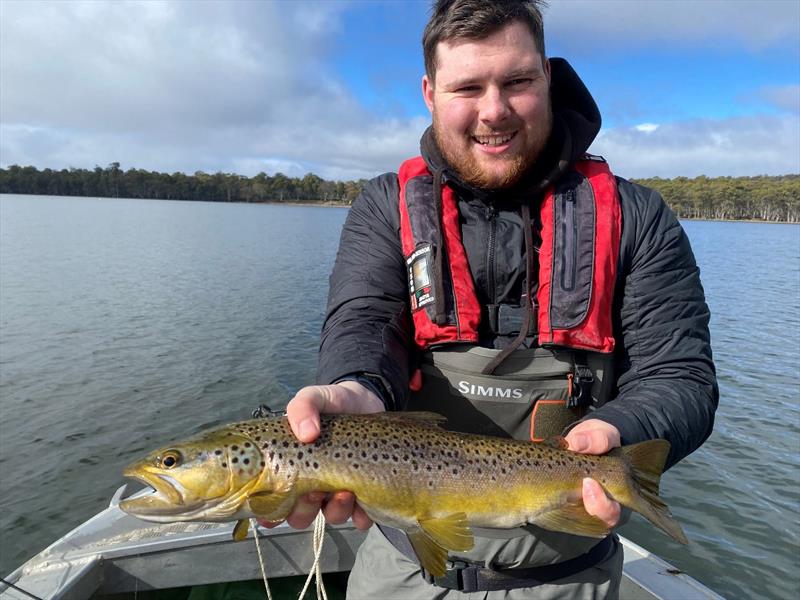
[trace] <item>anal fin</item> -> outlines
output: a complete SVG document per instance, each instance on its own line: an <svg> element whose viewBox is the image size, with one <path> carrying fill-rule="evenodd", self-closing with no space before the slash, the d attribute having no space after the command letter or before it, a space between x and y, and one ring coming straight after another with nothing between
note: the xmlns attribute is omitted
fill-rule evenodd
<svg viewBox="0 0 800 600"><path fill-rule="evenodd" d="M465 513L455 513L443 518L419 519L419 529L408 534L409 540L423 568L432 575L438 577L445 575L448 551L466 551L472 549L474 545L474 539L468 524Z"/></svg>
<svg viewBox="0 0 800 600"><path fill-rule="evenodd" d="M407 534L411 544L423 569L435 577L440 577L445 575L446 570L447 550L438 544L427 534L422 530L416 530Z"/></svg>
<svg viewBox="0 0 800 600"><path fill-rule="evenodd" d="M587 513L582 503L575 503L564 504L549 511L537 515L533 520L534 524L546 529L576 535L599 538L609 534L609 526L600 519Z"/></svg>
<svg viewBox="0 0 800 600"><path fill-rule="evenodd" d="M448 550L455 551L466 551L472 549L474 545L474 539L468 524L465 513L455 513L444 518L426 519L419 520L419 527L438 544Z"/></svg>

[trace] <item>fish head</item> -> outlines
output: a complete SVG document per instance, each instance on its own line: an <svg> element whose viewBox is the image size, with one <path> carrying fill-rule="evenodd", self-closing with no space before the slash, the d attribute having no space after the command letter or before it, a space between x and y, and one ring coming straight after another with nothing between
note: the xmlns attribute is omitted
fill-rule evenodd
<svg viewBox="0 0 800 600"><path fill-rule="evenodd" d="M158 449L127 467L124 472L125 477L137 480L153 488L153 492L124 500L119 504L122 510L141 519L162 522L196 520L218 521L230 519L240 508L248 493L258 482L263 470L263 459L258 445L241 433L221 427L191 439Z"/></svg>

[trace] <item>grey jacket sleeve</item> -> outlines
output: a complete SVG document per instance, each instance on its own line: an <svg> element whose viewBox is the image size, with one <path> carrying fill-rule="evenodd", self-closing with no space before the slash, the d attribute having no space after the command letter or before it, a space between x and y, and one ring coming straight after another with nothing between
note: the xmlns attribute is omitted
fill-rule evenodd
<svg viewBox="0 0 800 600"><path fill-rule="evenodd" d="M403 406L407 395L409 371L408 360L411 337L405 262L402 255L399 233L398 184L396 174L386 174L367 183L351 208L342 231L339 248L331 276L327 309L322 331L317 379L323 385L357 374L377 375L385 383L392 397L386 404Z"/></svg>
<svg viewBox="0 0 800 600"><path fill-rule="evenodd" d="M590 415L615 425L620 430L623 445L661 437L672 444L666 467L671 466L700 446L710 434L718 401L718 390L710 345L709 314L699 276L699 271L687 237L675 216L656 192L619 179L623 221L623 231L620 258L621 273L616 298L617 362L617 397Z"/></svg>

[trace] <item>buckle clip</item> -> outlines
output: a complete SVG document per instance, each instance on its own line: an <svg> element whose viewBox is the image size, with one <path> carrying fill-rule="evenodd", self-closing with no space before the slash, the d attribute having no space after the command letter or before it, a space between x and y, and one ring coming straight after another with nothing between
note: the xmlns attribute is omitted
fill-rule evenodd
<svg viewBox="0 0 800 600"><path fill-rule="evenodd" d="M594 376L589 366L577 365L572 380L572 393L567 400L567 407L571 409L590 405L593 400L591 393L591 389L594 382Z"/></svg>
<svg viewBox="0 0 800 600"><path fill-rule="evenodd" d="M428 572L423 570L426 581L431 584L444 588L460 591L464 591L463 571L471 566L469 563L459 560L448 560L444 576L433 576Z"/></svg>

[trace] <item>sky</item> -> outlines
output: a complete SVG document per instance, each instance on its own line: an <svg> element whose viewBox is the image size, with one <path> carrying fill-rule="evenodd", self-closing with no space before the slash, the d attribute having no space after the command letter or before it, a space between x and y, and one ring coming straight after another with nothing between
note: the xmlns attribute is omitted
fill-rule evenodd
<svg viewBox="0 0 800 600"><path fill-rule="evenodd" d="M137 168L165 172L224 172L252 176L260 172L298 177L311 172L328 179L366 179L397 168L403 160L419 153L419 137L431 120L420 93L423 65L420 38L430 10L428 0L136 1L0 0L0 166L31 165L40 168L92 168L118 161L123 169ZM544 12L546 53L567 59L585 82L603 114L603 129L589 151L604 156L622 177L746 176L800 173L800 0L551 0Z"/></svg>

